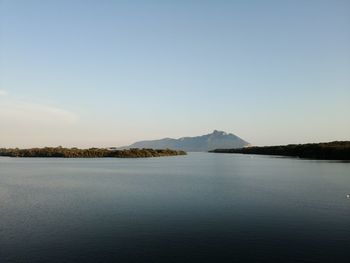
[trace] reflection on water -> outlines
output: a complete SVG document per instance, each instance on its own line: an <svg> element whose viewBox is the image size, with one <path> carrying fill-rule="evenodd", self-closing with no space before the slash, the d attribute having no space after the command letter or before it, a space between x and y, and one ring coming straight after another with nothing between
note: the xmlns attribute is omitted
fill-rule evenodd
<svg viewBox="0 0 350 263"><path fill-rule="evenodd" d="M318 161L229 154L191 153L187 156L144 159L21 159L0 158L0 262L199 262L203 261L220 262L311 262L348 262L350 255L350 202L346 195L350 193L350 163Z"/></svg>

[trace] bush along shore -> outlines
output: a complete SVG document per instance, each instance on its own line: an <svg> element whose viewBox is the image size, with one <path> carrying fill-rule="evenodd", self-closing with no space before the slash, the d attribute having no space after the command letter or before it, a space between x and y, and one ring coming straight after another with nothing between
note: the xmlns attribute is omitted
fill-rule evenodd
<svg viewBox="0 0 350 263"><path fill-rule="evenodd" d="M121 150L111 150L103 148L96 148L82 149L74 148L52 147L47 147L43 148L39 148L23 149L14 148L8 149L4 148L0 148L0 156L15 157L32 157L55 158L139 158L156 157L169 156L186 155L187 152L168 149L140 149L136 148Z"/></svg>
<svg viewBox="0 0 350 263"><path fill-rule="evenodd" d="M294 144L282 146L274 146L254 147L250 147L234 149L217 149L210 152L216 153L235 153L248 154L271 155L287 156L296 157L309 159L332 160L350 160L350 141L333 141L335 142L304 144Z"/></svg>

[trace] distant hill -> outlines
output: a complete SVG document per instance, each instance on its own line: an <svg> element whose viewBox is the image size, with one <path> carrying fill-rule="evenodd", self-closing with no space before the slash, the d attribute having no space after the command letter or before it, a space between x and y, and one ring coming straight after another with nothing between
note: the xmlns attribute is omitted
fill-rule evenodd
<svg viewBox="0 0 350 263"><path fill-rule="evenodd" d="M139 141L134 143L129 146L122 148L143 148L164 149L168 148L176 150L190 151L194 151L198 152L203 151L208 151L220 148L221 149L241 148L248 146L250 144L232 133L228 133L221 131L214 130L212 133L205 135L193 137L183 137L178 139L166 138L158 140Z"/></svg>

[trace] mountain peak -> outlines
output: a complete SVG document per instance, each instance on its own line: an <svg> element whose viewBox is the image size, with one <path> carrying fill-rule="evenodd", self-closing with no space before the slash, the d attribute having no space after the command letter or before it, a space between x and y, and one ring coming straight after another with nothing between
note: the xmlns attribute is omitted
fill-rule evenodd
<svg viewBox="0 0 350 263"><path fill-rule="evenodd" d="M212 134L215 135L227 135L227 133L223 131L215 130L214 130Z"/></svg>

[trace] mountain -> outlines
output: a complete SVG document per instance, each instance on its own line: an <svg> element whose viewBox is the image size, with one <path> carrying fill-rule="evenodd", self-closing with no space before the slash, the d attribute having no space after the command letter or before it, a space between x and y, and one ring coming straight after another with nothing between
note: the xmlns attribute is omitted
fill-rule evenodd
<svg viewBox="0 0 350 263"><path fill-rule="evenodd" d="M193 151L197 152L204 151L210 151L216 149L223 149L242 148L250 145L250 144L232 133L228 133L221 131L214 130L213 133L200 136L192 137L183 137L178 139L166 138L158 140L154 140L142 141L136 142L127 147L122 148L144 148L163 149L167 148L177 150L189 151L189 152Z"/></svg>

